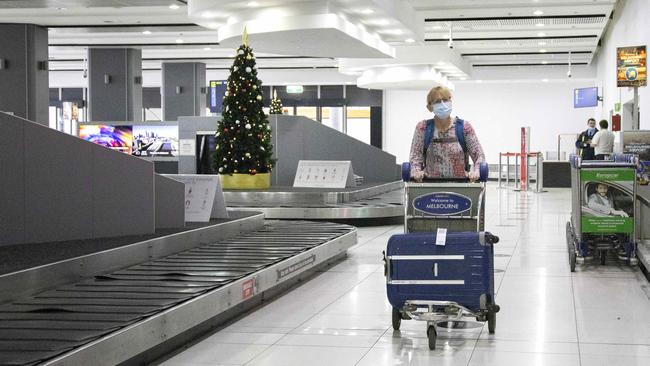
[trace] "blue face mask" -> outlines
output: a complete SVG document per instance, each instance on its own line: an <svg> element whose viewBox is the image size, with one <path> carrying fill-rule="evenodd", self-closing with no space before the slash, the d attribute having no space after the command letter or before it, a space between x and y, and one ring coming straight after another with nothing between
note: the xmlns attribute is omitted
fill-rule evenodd
<svg viewBox="0 0 650 366"><path fill-rule="evenodd" d="M446 119L451 115L452 109L452 103L450 102L441 102L433 105L433 111L434 115L440 119Z"/></svg>

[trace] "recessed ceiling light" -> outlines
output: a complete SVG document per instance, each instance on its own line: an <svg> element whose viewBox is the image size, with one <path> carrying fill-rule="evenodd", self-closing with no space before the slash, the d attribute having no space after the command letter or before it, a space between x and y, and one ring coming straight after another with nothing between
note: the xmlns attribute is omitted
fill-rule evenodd
<svg viewBox="0 0 650 366"><path fill-rule="evenodd" d="M259 3L254 1L252 1L248 3L247 6L250 7L258 7L259 5Z"/></svg>
<svg viewBox="0 0 650 366"><path fill-rule="evenodd" d="M545 53L548 51L545 49L540 49L539 52L541 53Z"/></svg>
<svg viewBox="0 0 650 366"><path fill-rule="evenodd" d="M546 35L546 33L542 32L537 33L537 36L540 37L545 37Z"/></svg>
<svg viewBox="0 0 650 366"><path fill-rule="evenodd" d="M142 34L147 35L149 35L153 33L149 30L146 30L142 32Z"/></svg>
<svg viewBox="0 0 650 366"><path fill-rule="evenodd" d="M169 9L176 10L180 8L180 6L176 4L171 4L173 5L169 5Z"/></svg>
<svg viewBox="0 0 650 366"><path fill-rule="evenodd" d="M544 14L545 13L541 10L536 10L532 13L536 16L540 16Z"/></svg>
<svg viewBox="0 0 650 366"><path fill-rule="evenodd" d="M366 8L361 11L362 14L370 14L374 13L374 10L369 8Z"/></svg>
<svg viewBox="0 0 650 366"><path fill-rule="evenodd" d="M414 43L415 41L414 39L410 38L409 38L404 41L407 43Z"/></svg>
<svg viewBox="0 0 650 366"><path fill-rule="evenodd" d="M180 44L181 43L185 42L184 41L183 39L176 39L176 41L175 42Z"/></svg>
<svg viewBox="0 0 650 366"><path fill-rule="evenodd" d="M544 27L545 25L545 24L540 22L535 24L537 25L535 26L540 27Z"/></svg>

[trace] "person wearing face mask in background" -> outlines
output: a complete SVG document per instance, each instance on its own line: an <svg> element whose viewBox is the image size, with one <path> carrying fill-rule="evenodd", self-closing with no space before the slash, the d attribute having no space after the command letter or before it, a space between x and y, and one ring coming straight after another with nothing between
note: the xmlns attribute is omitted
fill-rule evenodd
<svg viewBox="0 0 650 366"><path fill-rule="evenodd" d="M457 117L452 117L452 96L450 90L444 87L438 86L430 90L427 96L427 109L434 114L432 119L420 121L416 126L410 150L411 178L418 182L422 182L426 178L459 178L468 177L472 182L479 179L479 164L485 161L484 153L477 136L471 124ZM474 164L473 169L469 163L470 156Z"/></svg>
<svg viewBox="0 0 650 366"><path fill-rule="evenodd" d="M598 130L596 127L596 120L593 118L589 118L587 122L588 129L582 132L578 137L576 141L575 145L578 150L582 160L595 160L595 152L594 147L591 146L591 142L594 136Z"/></svg>

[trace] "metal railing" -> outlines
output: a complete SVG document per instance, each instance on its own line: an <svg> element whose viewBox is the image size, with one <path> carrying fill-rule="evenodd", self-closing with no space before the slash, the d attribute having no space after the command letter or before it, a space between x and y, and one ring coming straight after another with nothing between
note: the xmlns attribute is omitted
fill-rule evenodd
<svg viewBox="0 0 650 366"><path fill-rule="evenodd" d="M543 154L540 152L532 152L527 154L523 160L522 158L522 154L515 152L499 152L498 179L498 189L507 188L517 190L530 190L531 188L530 182L531 174L530 175L531 158L535 159L535 176L534 174L535 185L534 192L539 193L544 192L543 187ZM526 171L528 176L525 183L522 183L520 173L522 164L526 165ZM514 186L511 185L511 158L514 158ZM502 177L503 173L503 157L506 157L506 169L505 184L504 186Z"/></svg>

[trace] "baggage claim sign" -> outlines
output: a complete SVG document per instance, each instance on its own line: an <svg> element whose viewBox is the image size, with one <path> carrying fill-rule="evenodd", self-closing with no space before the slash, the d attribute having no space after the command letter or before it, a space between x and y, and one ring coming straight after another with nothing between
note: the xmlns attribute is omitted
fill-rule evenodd
<svg viewBox="0 0 650 366"><path fill-rule="evenodd" d="M633 47L625 47L617 48L617 87L637 87L646 86L647 82L647 59L646 46L637 46Z"/></svg>

